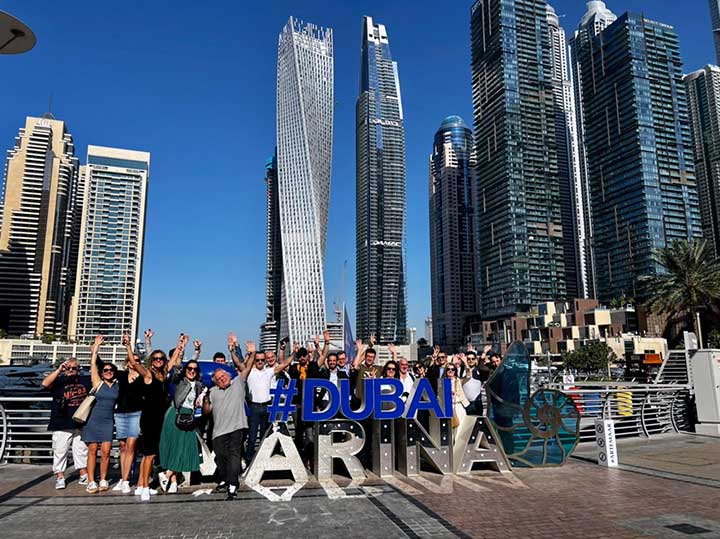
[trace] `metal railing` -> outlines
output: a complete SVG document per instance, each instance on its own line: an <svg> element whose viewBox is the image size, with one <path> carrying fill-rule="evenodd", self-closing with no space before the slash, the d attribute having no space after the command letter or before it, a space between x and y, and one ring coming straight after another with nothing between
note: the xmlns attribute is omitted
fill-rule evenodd
<svg viewBox="0 0 720 539"><path fill-rule="evenodd" d="M615 432L617 437L650 437L658 434L693 430L692 418L694 413L690 395L691 386L687 384L641 384L630 382L581 382L569 387L558 384L551 384L546 387L563 391L573 399L581 412L581 421L580 442L595 441L594 423L595 419L612 419L615 423Z"/></svg>
<svg viewBox="0 0 720 539"><path fill-rule="evenodd" d="M0 432L3 436L0 440L0 462L51 463L53 458L52 447L52 433L47 430L50 414L50 407L51 397L0 397Z"/></svg>

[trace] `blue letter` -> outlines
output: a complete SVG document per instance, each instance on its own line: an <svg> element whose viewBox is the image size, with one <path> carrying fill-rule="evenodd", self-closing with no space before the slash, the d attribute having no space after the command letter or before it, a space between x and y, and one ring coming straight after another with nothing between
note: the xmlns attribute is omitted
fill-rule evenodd
<svg viewBox="0 0 720 539"><path fill-rule="evenodd" d="M399 379L391 378L373 379L373 392L376 393L374 412L374 420L396 419L402 417L405 404L401 398L404 388L402 383Z"/></svg>
<svg viewBox="0 0 720 539"><path fill-rule="evenodd" d="M449 379L447 384L444 388L446 409L450 410L450 414L445 413L441 408L437 398L428 378L422 378L415 381L416 386L414 389L410 403L406 410L404 417L409 418L415 418L418 410L430 410L437 418L445 418L452 417L452 396ZM426 393L428 400L422 400Z"/></svg>
<svg viewBox="0 0 720 539"><path fill-rule="evenodd" d="M341 410L345 418L356 421L360 421L366 419L371 415L373 410L374 396L371 385L370 387L366 385L364 394L365 398L362 409L357 411L353 411L350 406L350 401L349 397L350 389L350 382L348 378L339 380L341 387ZM358 379L357 383L366 383L369 379Z"/></svg>
<svg viewBox="0 0 720 539"><path fill-rule="evenodd" d="M320 421L332 419L337 414L339 407L339 400L340 396L338 390L334 384L328 380L308 378L305 382L303 390L303 400L302 421ZM316 389L320 389L328 391L330 398L329 406L324 410L314 411L314 400Z"/></svg>

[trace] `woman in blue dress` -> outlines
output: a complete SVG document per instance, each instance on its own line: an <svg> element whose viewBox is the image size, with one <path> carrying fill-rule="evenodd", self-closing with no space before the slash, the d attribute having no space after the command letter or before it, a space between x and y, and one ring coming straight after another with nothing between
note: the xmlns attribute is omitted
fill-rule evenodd
<svg viewBox="0 0 720 539"><path fill-rule="evenodd" d="M119 394L119 387L116 379L117 369L112 363L101 362L98 357L98 352L105 339L102 335L97 335L92 346L91 365L91 377L96 399L95 404L83 429L81 438L88 445L88 460L87 465L89 481L86 490L89 493L108 490L109 486L107 478L113 434L113 424L115 404ZM100 477L99 484L95 482L95 473L98 445L101 452Z"/></svg>

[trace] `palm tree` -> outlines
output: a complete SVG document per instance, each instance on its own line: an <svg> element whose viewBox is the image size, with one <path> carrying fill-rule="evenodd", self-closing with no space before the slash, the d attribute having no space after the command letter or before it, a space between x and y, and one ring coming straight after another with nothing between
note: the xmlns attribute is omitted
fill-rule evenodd
<svg viewBox="0 0 720 539"><path fill-rule="evenodd" d="M651 312L676 314L683 311L690 312L693 318L693 323L700 347L702 347L702 339L700 323L700 309L716 303L720 301L720 260L714 257L705 240L694 241L675 241L670 245L656 252L653 259L666 270L662 274L642 277L642 281L646 286L648 297L646 304Z"/></svg>

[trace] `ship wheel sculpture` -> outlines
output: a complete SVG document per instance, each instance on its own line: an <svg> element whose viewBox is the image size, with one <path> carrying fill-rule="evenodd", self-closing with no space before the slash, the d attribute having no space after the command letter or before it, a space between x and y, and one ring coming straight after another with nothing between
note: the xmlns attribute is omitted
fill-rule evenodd
<svg viewBox="0 0 720 539"><path fill-rule="evenodd" d="M579 442L580 412L571 397L561 391L541 388L530 394L531 361L523 343L515 342L510 346L504 359L489 379L486 385L489 407L488 416L497 432L505 452L512 465L518 467L534 467L557 466L564 464Z"/></svg>

